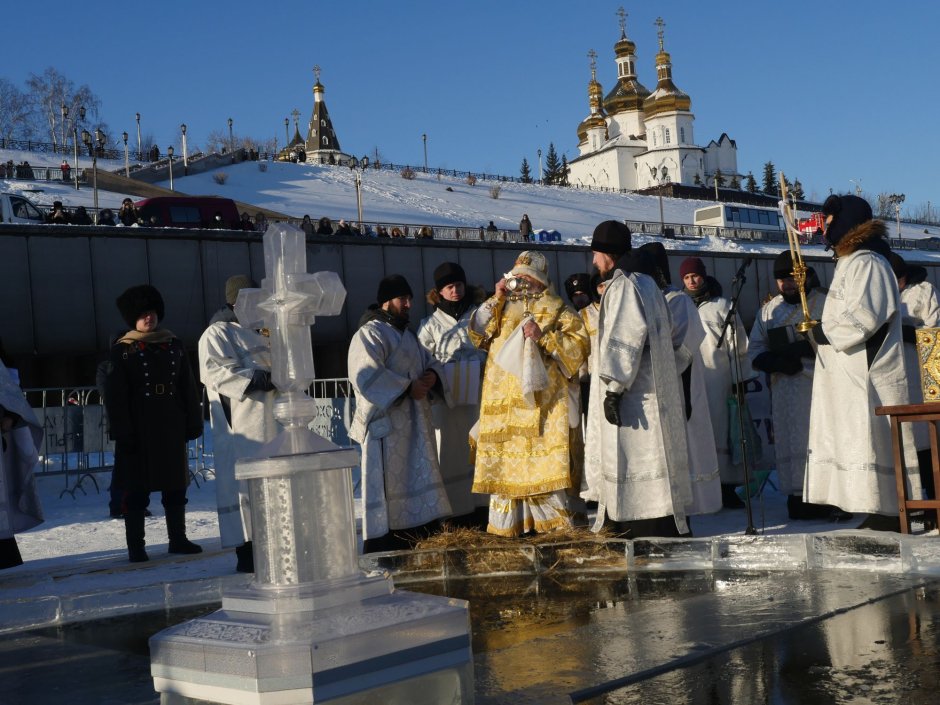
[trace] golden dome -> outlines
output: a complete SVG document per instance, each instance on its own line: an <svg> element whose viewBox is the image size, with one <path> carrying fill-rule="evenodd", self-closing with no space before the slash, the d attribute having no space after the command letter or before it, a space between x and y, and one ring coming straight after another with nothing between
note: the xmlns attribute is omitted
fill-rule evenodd
<svg viewBox="0 0 940 705"><path fill-rule="evenodd" d="M596 128L600 128L604 129L604 139L607 140L607 123L604 117L600 114L595 113L586 118L578 125L577 133L579 140L579 144L584 144L587 140L587 136L589 131Z"/></svg>
<svg viewBox="0 0 940 705"><path fill-rule="evenodd" d="M634 111L643 109L644 100L651 93L636 79L621 78L616 85L604 99L603 104L604 110L610 115L633 110Z"/></svg>
<svg viewBox="0 0 940 705"><path fill-rule="evenodd" d="M670 55L664 51L660 51L656 57L657 72L659 79L656 89L644 99L643 104L647 119L663 113L678 111L691 111L691 100L689 96L676 87L672 80Z"/></svg>
<svg viewBox="0 0 940 705"><path fill-rule="evenodd" d="M636 46L634 42L622 35L621 39L614 45L615 55L617 57L622 57L635 54Z"/></svg>

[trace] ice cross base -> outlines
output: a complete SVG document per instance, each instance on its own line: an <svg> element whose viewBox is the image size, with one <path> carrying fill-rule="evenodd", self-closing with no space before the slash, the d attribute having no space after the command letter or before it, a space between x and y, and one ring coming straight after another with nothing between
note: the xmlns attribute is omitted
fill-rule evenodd
<svg viewBox="0 0 940 705"><path fill-rule="evenodd" d="M473 702L472 657L467 603L459 600L397 591L388 575L366 576L359 570L351 469L359 460L358 449L340 447L308 430L316 408L306 391L314 378L310 327L316 315L336 315L341 309L346 294L335 272L306 273L306 243L301 230L279 224L270 227L264 237L266 277L260 289L242 290L234 310L242 325L269 328L272 342L272 379L280 394L276 416L285 429L254 457L237 461L236 477L249 483L256 578L247 588L225 590L220 611L162 631L150 639L151 672L163 705L206 703L289 705L304 703L406 703L413 705Z"/></svg>

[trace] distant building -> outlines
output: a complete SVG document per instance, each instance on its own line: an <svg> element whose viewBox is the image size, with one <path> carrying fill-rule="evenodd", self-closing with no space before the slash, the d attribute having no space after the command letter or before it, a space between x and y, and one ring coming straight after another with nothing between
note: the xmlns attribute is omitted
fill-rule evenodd
<svg viewBox="0 0 940 705"><path fill-rule="evenodd" d="M719 169L726 185L736 176L738 180L736 143L725 134L701 147L695 143L690 97L673 83L671 58L664 48L664 21L657 19L659 50L656 56L657 87L651 92L638 81L636 70L636 45L626 37L626 13L620 10L621 39L613 45L618 79L613 89L604 98L602 87L596 78L596 53L591 50L591 79L588 85L590 113L577 128L579 156L569 162L569 184L599 188L639 190L665 183L712 186Z"/></svg>
<svg viewBox="0 0 940 705"><path fill-rule="evenodd" d="M324 97L325 88L320 81L320 67L315 65L314 69L316 80L313 90L314 98L314 105L311 119L308 128L307 137L304 143L307 163L348 165L352 161L353 157L341 151L338 138L331 122Z"/></svg>

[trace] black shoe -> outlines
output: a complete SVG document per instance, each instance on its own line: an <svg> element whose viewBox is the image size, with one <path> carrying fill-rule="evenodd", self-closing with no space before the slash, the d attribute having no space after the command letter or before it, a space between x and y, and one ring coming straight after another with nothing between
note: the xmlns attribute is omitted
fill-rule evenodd
<svg viewBox="0 0 940 705"><path fill-rule="evenodd" d="M251 540L235 548L235 553L237 558L236 571L242 573L254 573L253 548Z"/></svg>
<svg viewBox="0 0 940 705"><path fill-rule="evenodd" d="M745 503L738 495L735 490L735 485L721 483L722 501L723 508L737 509L745 507Z"/></svg>
<svg viewBox="0 0 940 705"><path fill-rule="evenodd" d="M149 561L149 557L144 547L135 547L133 548L129 547L128 552L129 562L134 563Z"/></svg>
<svg viewBox="0 0 940 705"><path fill-rule="evenodd" d="M203 551L202 547L197 544L190 541L187 538L183 537L182 538L170 539L168 547L168 553L175 554L197 554Z"/></svg>
<svg viewBox="0 0 940 705"><path fill-rule="evenodd" d="M875 531L887 531L899 533L901 532L900 516L891 516L876 514L869 514L863 522L857 527L860 529L867 529Z"/></svg>
<svg viewBox="0 0 940 705"><path fill-rule="evenodd" d="M787 505L788 515L791 520L822 520L829 519L837 508L830 505L823 505L805 502L800 495L790 495L787 499Z"/></svg>

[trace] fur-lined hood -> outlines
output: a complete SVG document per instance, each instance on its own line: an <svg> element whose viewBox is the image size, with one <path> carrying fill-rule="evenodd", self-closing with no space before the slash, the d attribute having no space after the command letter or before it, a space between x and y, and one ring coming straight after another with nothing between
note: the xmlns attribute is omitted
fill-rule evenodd
<svg viewBox="0 0 940 705"><path fill-rule="evenodd" d="M861 249L870 249L885 256L890 252L890 246L887 239L887 227L883 221L877 219L873 219L860 224L845 234L833 248L835 258L844 257Z"/></svg>
<svg viewBox="0 0 940 705"><path fill-rule="evenodd" d="M469 298L474 305L478 305L484 302L487 297L486 293L482 287L466 285L465 298ZM428 292L426 296L427 303L436 308L441 299L440 293L436 288L432 288Z"/></svg>

